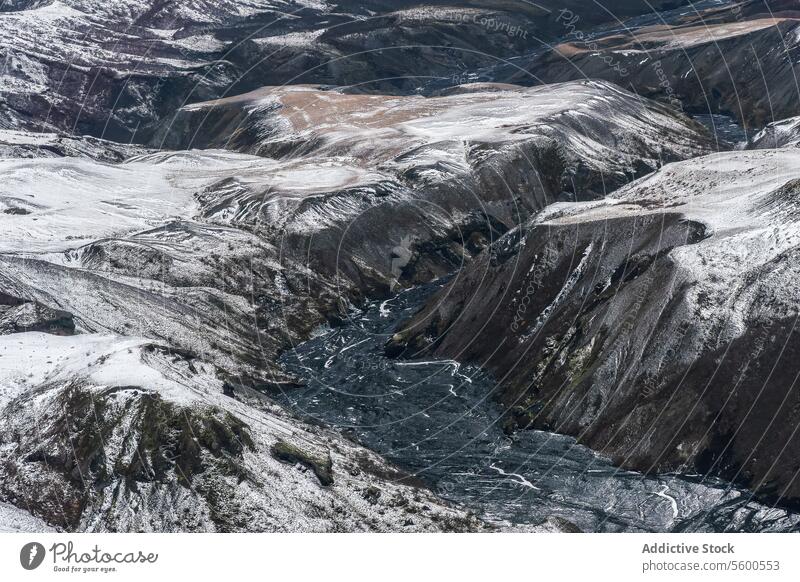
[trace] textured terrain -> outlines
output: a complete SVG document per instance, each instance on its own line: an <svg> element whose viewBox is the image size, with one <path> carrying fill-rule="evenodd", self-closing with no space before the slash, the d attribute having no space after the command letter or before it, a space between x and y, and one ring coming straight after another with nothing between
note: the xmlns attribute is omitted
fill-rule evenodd
<svg viewBox="0 0 800 582"><path fill-rule="evenodd" d="M5 131L6 159L0 162L0 223L5 234L0 245L0 324L3 378L0 493L2 498L59 528L73 530L414 530L478 528L480 524L459 510L448 509L379 458L329 432L292 419L251 389L270 390L295 382L274 363L279 350L307 338L319 324L336 323L367 298L388 297L395 286L427 281L459 267L507 230L576 186L590 199L660 165L664 159L683 159L708 150L708 137L689 120L604 83L580 83L549 88L469 87L432 99L350 95L301 87L263 92L185 109L168 138L220 149L151 152L92 139ZM196 128L195 138L179 128Z"/></svg>
<svg viewBox="0 0 800 582"><path fill-rule="evenodd" d="M468 2L467 6L415 1L361 3L306 0L242 0L170 2L151 0L18 0L3 3L0 15L0 127L41 131L66 131L124 141L148 142L154 131L182 105L249 91L268 84L322 83L355 86L358 91L409 91L431 77L455 78L472 67L487 65L522 52L551 36L556 12L563 2L541 0L536 4L522 0ZM573 9L595 23L664 6L685 4L685 0L627 0L623 2L603 0L610 9L587 9L582 1L570 0Z"/></svg>
<svg viewBox="0 0 800 582"><path fill-rule="evenodd" d="M765 149L791 147L800 147L800 116L777 121L769 124L754 137L750 146L753 149Z"/></svg>
<svg viewBox="0 0 800 582"><path fill-rule="evenodd" d="M187 0L7 0L0 10L0 531L473 531L503 528L574 532L570 517L598 531L738 528L752 531L796 529L797 515L765 503L800 504L795 340L798 218L798 9L794 0L690 3L684 0L448 1ZM320 377L391 396L374 408L358 409L365 418L409 416L423 431L456 415L485 449L504 455L477 472L476 489L455 472L455 497L425 475L426 445L403 457L389 433L354 433L340 420L358 416L347 397L314 394L313 365L291 365L290 354L312 354ZM449 283L388 343L385 354L424 361L378 359L394 301L449 279ZM683 113L731 114L755 136L743 151L711 154L732 147ZM558 455L572 463L567 473L552 473L534 512L515 493L542 477L512 464L524 456L547 464ZM387 410L404 381L456 399L433 415L411 410L429 401L411 398ZM284 409L305 395L326 413L314 418ZM564 434L610 457L619 466L657 475L626 474ZM493 432L457 407L465 402L491 422ZM384 367L377 376L358 373L362 360ZM483 504L481 482L502 492ZM598 509L608 491L619 505ZM358 327L372 317L378 336ZM468 450L453 471L475 461ZM698 119L715 129L717 115ZM459 365L469 361L475 384ZM524 432L531 427L563 435Z"/></svg>
<svg viewBox="0 0 800 582"><path fill-rule="evenodd" d="M743 483L767 499L796 503L800 497L797 416L800 405L795 384L798 374L795 326L797 319L797 252L800 241L796 207L800 181L797 149L718 154L666 166L655 174L622 189L603 201L553 205L499 242L436 297L388 345L390 353L433 353L487 366L500 380L508 427L536 427L570 434L626 467L644 471L700 471Z"/></svg>
<svg viewBox="0 0 800 582"><path fill-rule="evenodd" d="M514 83L548 83L587 78L602 78L631 89L644 96L661 99L687 111L703 113L724 113L734 116L751 128L757 129L767 123L799 114L800 8L794 0L747 0L704 9L687 8L678 20L668 22L657 17L643 26L618 25L605 31L591 31L578 15L565 14L561 18L563 40L550 50L537 51L499 77Z"/></svg>
<svg viewBox="0 0 800 582"><path fill-rule="evenodd" d="M444 507L427 490L401 484L402 474L375 455L347 441L331 431L301 424L255 393L227 397L214 367L158 342L139 338L88 334L62 337L39 333L0 336L0 403L4 420L0 432L0 496L59 529L85 531L413 531L448 529L467 531L481 527L475 519L457 510ZM0 528L26 521L3 506L0 510Z"/></svg>

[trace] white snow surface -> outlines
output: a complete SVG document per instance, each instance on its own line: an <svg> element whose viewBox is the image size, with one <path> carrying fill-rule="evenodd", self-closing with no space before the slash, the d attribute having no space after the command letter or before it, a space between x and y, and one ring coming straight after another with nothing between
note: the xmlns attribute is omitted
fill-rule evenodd
<svg viewBox="0 0 800 582"><path fill-rule="evenodd" d="M28 512L7 503L0 502L0 533L47 533L57 531L41 520L35 517Z"/></svg>

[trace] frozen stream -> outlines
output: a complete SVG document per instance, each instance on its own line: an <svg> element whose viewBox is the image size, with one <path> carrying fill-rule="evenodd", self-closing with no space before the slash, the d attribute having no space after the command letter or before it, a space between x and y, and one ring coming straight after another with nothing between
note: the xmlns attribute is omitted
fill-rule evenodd
<svg viewBox="0 0 800 582"><path fill-rule="evenodd" d="M351 314L351 322L344 327L321 330L316 337L284 355L283 365L308 385L276 396L279 401L299 414L339 428L418 477L443 496L468 507L488 520L518 524L536 524L551 516L560 516L586 531L777 531L800 530L800 515L757 503L747 493L715 479L698 476L647 476L618 469L607 460L567 436L535 431L522 431L509 438L502 430L500 411L491 399L495 384L489 375L476 368L449 361L395 361L383 356L383 346L401 321L413 314L436 287L431 285L402 293L390 301L372 304L366 311Z"/></svg>

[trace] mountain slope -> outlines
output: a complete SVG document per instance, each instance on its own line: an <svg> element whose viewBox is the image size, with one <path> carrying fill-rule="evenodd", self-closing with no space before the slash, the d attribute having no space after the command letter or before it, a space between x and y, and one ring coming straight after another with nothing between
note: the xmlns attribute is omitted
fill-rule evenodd
<svg viewBox="0 0 800 582"><path fill-rule="evenodd" d="M552 83L584 78L602 78L616 83L649 98L658 98L688 112L731 114L753 130L768 123L798 114L800 37L800 9L794 0L749 0L703 10L689 10L677 23L663 21L639 28L616 27L606 32L591 32L585 29L579 19L562 19L565 28L564 41L550 50L537 52L520 65L521 69L511 70L499 77L513 83Z"/></svg>
<svg viewBox="0 0 800 582"><path fill-rule="evenodd" d="M441 505L429 491L401 484L404 475L373 454L324 429L304 425L255 393L226 396L212 366L160 343L138 338L86 334L63 338L37 332L0 336L0 415L0 496L57 528L70 531L391 531L472 530L481 526L473 517Z"/></svg>
<svg viewBox="0 0 800 582"><path fill-rule="evenodd" d="M774 122L769 124L760 132L755 136L749 146L752 149L765 149L789 147L800 147L800 116Z"/></svg>
<svg viewBox="0 0 800 582"><path fill-rule="evenodd" d="M582 442L613 457L622 466L644 471L700 471L740 482L767 499L795 504L800 498L797 416L798 409L796 324L798 299L795 289L800 239L797 208L800 159L796 150L761 150L714 155L672 164L598 202L554 205L507 235L433 299L386 347L391 353L418 356L427 352L486 365L499 380L510 427L536 427L575 435Z"/></svg>
<svg viewBox="0 0 800 582"><path fill-rule="evenodd" d="M315 83L358 86L356 90L382 92L413 92L422 79L459 76L470 67L484 66L529 50L553 35L555 13L563 4L551 1L471 1L465 6L444 2L377 3L369 9L356 2L329 2L277 0L163 2L155 0L57 0L5 3L0 16L0 127L36 131L65 131L128 142L146 143L168 115L183 105L252 90L264 85ZM610 10L589 9L575 0L571 8L590 22L601 22L663 6L685 4L682 0L608 2Z"/></svg>
<svg viewBox="0 0 800 582"><path fill-rule="evenodd" d="M685 119L603 83L585 83L542 89L467 90L462 94L434 99L362 97L299 88L282 90L251 103L249 96L233 102L230 134L211 125L212 146L228 140L242 150L284 154L277 159L219 150L149 153L116 165L73 158L0 161L0 223L7 234L0 244L0 289L11 295L72 313L79 331L141 335L165 341L206 358L241 381L270 387L288 380L272 365L279 350L307 337L318 324L345 320L349 308L368 298L386 297L395 286L432 280L463 264L501 234L573 186L612 188L670 158L684 158L707 150L707 138ZM191 108L188 127L198 128L194 118L217 110L211 105ZM303 103L309 103L318 119L303 121ZM220 124L231 116L223 106ZM289 102L274 110L275 99ZM243 115L248 124L235 128ZM606 122L595 123L592 111Z"/></svg>

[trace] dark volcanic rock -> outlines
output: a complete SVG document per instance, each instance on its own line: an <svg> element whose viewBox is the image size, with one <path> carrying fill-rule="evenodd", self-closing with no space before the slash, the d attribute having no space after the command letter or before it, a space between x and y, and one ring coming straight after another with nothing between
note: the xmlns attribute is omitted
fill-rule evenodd
<svg viewBox="0 0 800 582"><path fill-rule="evenodd" d="M75 327L72 315L67 312L50 308L37 302L20 299L0 292L0 335L29 332L44 332L59 335L69 335L74 333Z"/></svg>
<svg viewBox="0 0 800 582"><path fill-rule="evenodd" d="M277 459L281 461L293 464L298 463L310 468L323 486L333 485L332 466L330 455L319 457L315 455L283 441L278 441L271 450L272 455Z"/></svg>
<svg viewBox="0 0 800 582"><path fill-rule="evenodd" d="M623 189L604 202L553 206L523 227L510 233L438 295L386 346L390 353L414 356L431 353L487 365L503 386L501 400L508 412L507 429L534 427L571 434L625 466L648 472L693 470L722 476L741 483L774 502L797 503L800 498L797 416L800 399L796 388L798 340L794 331L798 300L792 281L798 270L798 152L792 149L711 156L668 166L653 176Z"/></svg>
<svg viewBox="0 0 800 582"><path fill-rule="evenodd" d="M520 70L512 71L498 79L521 83L549 83L584 78L603 78L629 88L644 96L661 99L690 112L731 114L752 129L800 113L800 96L798 63L800 59L800 9L794 0L750 0L697 13L690 11L676 24L659 23L634 29L623 28L599 33L587 29L579 18L563 19L565 40L550 51L535 54Z"/></svg>

